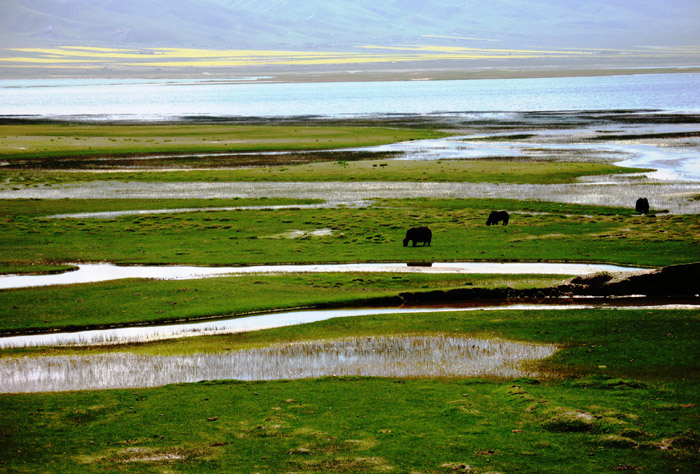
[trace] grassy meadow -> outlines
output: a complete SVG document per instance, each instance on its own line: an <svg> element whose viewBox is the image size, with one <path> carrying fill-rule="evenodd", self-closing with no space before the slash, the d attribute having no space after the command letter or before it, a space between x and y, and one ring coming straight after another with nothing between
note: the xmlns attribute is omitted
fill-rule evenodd
<svg viewBox="0 0 700 474"><path fill-rule="evenodd" d="M624 471L658 473L700 472L700 311L690 309L601 309L472 311L342 318L270 330L98 348L41 348L2 350L1 359L115 352L156 355L219 353L293 342L394 335L456 335L558 345L558 353L529 367L541 375L531 378L328 377L263 382L215 380L153 388L0 395L0 472L289 473L592 473ZM0 199L0 274L61 272L71 263L106 261L121 264L243 265L289 263L452 261L592 262L654 267L699 261L700 225L697 215L635 214L633 209L500 199L375 199L365 207L303 208L319 202L305 199L73 199ZM5 189L105 180L152 182L183 181L447 181L548 184L573 182L577 177L633 171L581 160L527 163L515 160L472 160L425 162L357 159L345 153L291 164L281 157L263 167L237 168L229 161L184 171L198 161L160 163L149 158L155 154L292 150L298 152L444 136L442 131L413 128L228 124L148 125L22 124L0 124L0 161L23 165L0 172ZM544 288L564 280L566 275L325 274L255 275L179 281L132 280L0 291L0 335L231 317L317 305L356 305L404 292L459 288ZM406 227L430 225L434 237L430 247L402 247ZM94 172L91 159L117 160L131 155L147 157L154 170L139 170L134 163ZM53 217L64 214L167 209L174 212L108 217ZM512 214L508 227L484 225L493 209L506 209ZM292 206L284 209L242 209L248 206ZM184 208L202 208L196 212L177 212Z"/></svg>
<svg viewBox="0 0 700 474"><path fill-rule="evenodd" d="M233 350L285 341L381 334L466 334L555 343L564 347L539 368L555 378L513 380L337 377L269 382L212 381L147 389L109 390L2 396L0 400L0 457L7 472L222 472L412 472L435 473L464 472L611 472L619 470L658 472L695 472L700 465L697 385L700 321L694 311L601 310L582 311L478 312L465 315L451 313L340 319L308 325L244 334L155 343L120 350L157 353Z"/></svg>
<svg viewBox="0 0 700 474"><path fill-rule="evenodd" d="M597 176L638 172L639 169L627 168L601 163L561 162L548 162L530 163L505 159L484 159L429 161L407 161L373 160L351 161L342 159L334 162L319 162L290 166L283 163L264 167L233 169L171 169L164 171L157 168L149 170L127 169L119 171L102 170L98 173L80 170L66 171L58 169L29 171L21 169L0 171L0 177L9 187L48 185L105 181L161 182L299 182L376 181L440 182L542 184L568 184L583 176Z"/></svg>
<svg viewBox="0 0 700 474"><path fill-rule="evenodd" d="M566 276L516 275L389 274L338 273L334 274L302 274L223 277L181 281L165 281L133 279L91 284L6 291L2 294L4 306L0 313L0 334L117 326L133 324L223 318L300 307L308 307L321 303L342 306L394 296L403 291L421 291L464 287L493 288L511 287L516 288L546 287L563 281Z"/></svg>
<svg viewBox="0 0 700 474"><path fill-rule="evenodd" d="M276 263L401 262L419 259L441 261L481 260L488 261L537 261L604 262L642 266L659 266L697 261L700 225L693 215L669 215L641 216L628 209L503 200L464 199L454 200L409 199L379 201L366 208L239 210L133 215L104 219L87 217L73 218L54 218L49 216L78 212L160 207L179 208L183 202L154 201L0 200L0 225L5 229L0 239L2 251L0 258L6 272L32 264L108 261L123 264L171 264L238 265ZM405 248L401 245L407 227L428 224L434 233L431 247ZM495 208L507 208L512 214L508 227L485 225L489 212ZM247 202L262 205L291 201L265 200L214 200L206 206L244 206ZM323 229L323 235L313 235Z"/></svg>
<svg viewBox="0 0 700 474"><path fill-rule="evenodd" d="M25 158L53 158L83 156L97 156L146 155L166 153L182 154L187 153L331 149L377 145L414 139L437 138L446 135L441 132L428 130L379 127L278 125L214 124L91 124L58 122L45 124L33 123L0 123L0 158L6 160Z"/></svg>

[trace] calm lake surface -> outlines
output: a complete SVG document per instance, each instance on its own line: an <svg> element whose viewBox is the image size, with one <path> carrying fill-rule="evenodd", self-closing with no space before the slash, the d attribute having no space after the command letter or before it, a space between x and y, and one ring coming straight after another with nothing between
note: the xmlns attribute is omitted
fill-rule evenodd
<svg viewBox="0 0 700 474"><path fill-rule="evenodd" d="M100 120L119 119L142 120L172 119L190 116L257 117L283 117L311 115L340 117L347 116L402 114L473 113L475 118L493 117L506 120L509 113L523 111L647 109L656 109L675 112L700 112L700 74L651 74L593 77L436 81L303 83L259 84L197 80L90 80L86 79L0 80L0 116L79 117Z"/></svg>

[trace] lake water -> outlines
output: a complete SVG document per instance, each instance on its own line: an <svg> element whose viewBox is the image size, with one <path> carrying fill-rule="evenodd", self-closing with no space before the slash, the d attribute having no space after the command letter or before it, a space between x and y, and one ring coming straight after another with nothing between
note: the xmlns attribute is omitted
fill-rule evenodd
<svg viewBox="0 0 700 474"><path fill-rule="evenodd" d="M467 113L479 118L507 119L512 112L525 111L648 109L682 112L700 112L700 74L649 74L593 77L440 81L297 83L264 84L214 83L203 80L90 80L86 79L0 80L0 116L78 117L102 120L118 118L136 120L170 119L189 116L261 117L322 116L352 116L401 114Z"/></svg>

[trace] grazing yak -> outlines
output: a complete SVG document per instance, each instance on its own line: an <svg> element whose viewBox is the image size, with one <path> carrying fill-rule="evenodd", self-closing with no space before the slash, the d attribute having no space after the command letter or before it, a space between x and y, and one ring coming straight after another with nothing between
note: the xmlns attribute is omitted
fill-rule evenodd
<svg viewBox="0 0 700 474"><path fill-rule="evenodd" d="M504 226L508 225L509 220L509 216L508 212L504 211L494 211L490 213L490 214L486 223L487 226L496 225L502 220Z"/></svg>
<svg viewBox="0 0 700 474"><path fill-rule="evenodd" d="M649 211L649 204L647 198L639 198L636 202L635 209L637 213L643 214L647 214Z"/></svg>
<svg viewBox="0 0 700 474"><path fill-rule="evenodd" d="M413 248L418 244L416 243L422 242L423 246L430 245L432 237L432 231L427 227L419 227L415 228L410 228L406 233L406 235L403 241L403 246L406 247L410 241L413 241Z"/></svg>

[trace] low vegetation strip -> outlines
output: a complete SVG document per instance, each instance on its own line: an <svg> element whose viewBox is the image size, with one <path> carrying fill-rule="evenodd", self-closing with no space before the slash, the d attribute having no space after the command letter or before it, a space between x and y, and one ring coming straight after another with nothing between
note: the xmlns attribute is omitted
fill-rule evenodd
<svg viewBox="0 0 700 474"><path fill-rule="evenodd" d="M188 124L98 124L68 123L26 123L22 124L0 124L0 158L8 160L19 158L54 158L64 156L99 156L144 155L159 153L189 153L212 152L292 150L312 150L371 146L413 139L446 137L445 133L422 129L406 129L372 126L334 126L316 125L312 127L300 125Z"/></svg>
<svg viewBox="0 0 700 474"><path fill-rule="evenodd" d="M4 167L0 174L7 186L29 186L106 181L166 183L171 182L329 182L346 181L427 182L504 183L537 184L560 184L573 183L580 177L638 173L644 170L601 163L567 162L533 162L506 160L482 160L408 161L381 159L354 161L338 160L328 161L329 156L325 156L325 162L292 165L272 163L268 166L247 168L242 164L235 165L243 168L237 170L220 162L216 164L217 169L176 169L186 167L179 164L162 169L156 167L150 168L151 163L141 163L141 167L129 167L116 171L101 169L97 172L80 169L76 171L46 170L14 170Z"/></svg>

